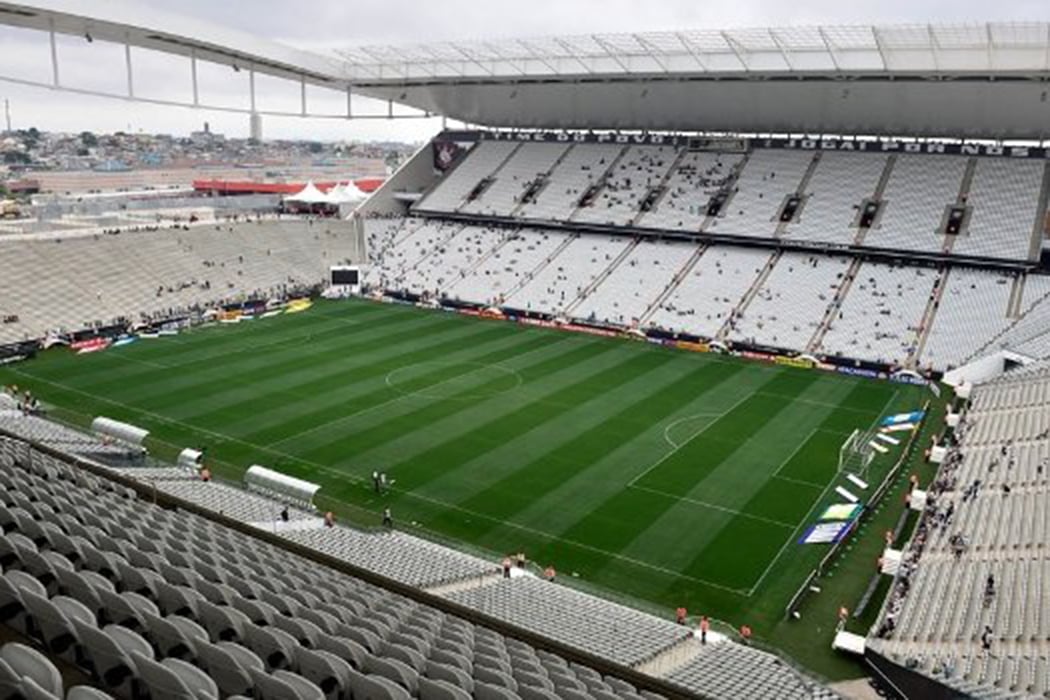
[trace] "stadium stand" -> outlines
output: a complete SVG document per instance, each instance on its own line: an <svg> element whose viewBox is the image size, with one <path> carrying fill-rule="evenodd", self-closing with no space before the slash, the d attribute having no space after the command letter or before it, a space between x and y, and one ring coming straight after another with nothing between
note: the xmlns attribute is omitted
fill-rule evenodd
<svg viewBox="0 0 1050 700"><path fill-rule="evenodd" d="M830 700L838 695L799 675L791 673L779 659L754 649L735 645L718 645L709 653L703 654L674 672L670 678L684 685L702 687L713 696L744 698L765 698L769 700L780 698L812 698L816 700Z"/></svg>
<svg viewBox="0 0 1050 700"><path fill-rule="evenodd" d="M948 274L945 288L921 355L923 365L943 367L957 366L972 356L984 340L1002 332L1010 323L1007 313L1016 278L1013 274L960 268L955 268Z"/></svg>
<svg viewBox="0 0 1050 700"><path fill-rule="evenodd" d="M648 322L653 326L674 332L686 333L714 339L730 318L742 297L755 283L759 275L771 259L770 251L722 246L713 246L706 249L698 261L673 290L649 316Z"/></svg>
<svg viewBox="0 0 1050 700"><path fill-rule="evenodd" d="M449 613L308 560L224 523L234 519L268 532L255 507L229 508L265 498L222 483L195 481L171 467L111 467L95 461L96 475L11 437L0 437L0 610L5 624L47 650L55 661L18 649L32 673L10 673L0 664L0 683L25 692L27 675L55 697L63 697L55 662L80 667L73 674L122 698L134 692L176 692L203 698L237 695L280 697L450 698L656 700L659 695ZM276 537L405 584L440 591L448 600L531 633L625 667L658 667L681 690L715 698L830 698L836 695L764 652L740 647L718 635L702 646L686 627L525 574L505 580L494 565L399 532L365 533L342 527L326 528L317 517L300 510L284 526L312 518L317 526L280 529ZM105 472L134 480L175 497L166 508L142 499L136 491L104 478ZM39 431L36 422L24 417L4 424L6 432ZM761 677L746 678L747 667L762 669ZM271 500L263 509L273 512L281 504ZM68 444L57 438L47 449Z"/></svg>
<svg viewBox="0 0 1050 700"><path fill-rule="evenodd" d="M470 200L472 195L476 198L483 195L483 186L490 183L494 172L517 151L522 144L509 141L499 142L485 141L477 144L468 155L459 162L418 204L418 209L451 212L457 211Z"/></svg>
<svg viewBox="0 0 1050 700"><path fill-rule="evenodd" d="M730 338L764 346L791 349L806 348L819 328L828 308L846 277L851 261L847 258L787 253L782 256L746 308L735 320Z"/></svg>
<svg viewBox="0 0 1050 700"><path fill-rule="evenodd" d="M404 287L406 277L412 270L430 255L443 249L449 241L459 233L463 226L455 223L432 221L427 221L404 234L397 236L383 255L383 263L379 270L378 285L385 289L400 289Z"/></svg>
<svg viewBox="0 0 1050 700"><path fill-rule="evenodd" d="M945 240L942 227L946 207L956 203L970 162L966 157L954 156L919 155L906 154L897 156L883 195L883 208L878 224L865 236L865 243L870 246L905 251L935 252L944 250Z"/></svg>
<svg viewBox="0 0 1050 700"><path fill-rule="evenodd" d="M1030 260L1045 176L1045 164L1037 159L927 154L797 150L753 147L748 151L691 151L685 146L544 143L482 140L454 171L439 182L416 207L419 211L478 215L708 233L842 246L860 245L881 250L933 254L956 254L991 260ZM947 234L948 207L961 206L967 213L958 234ZM878 211L869 230L858 227L863 203L877 204ZM796 214L782 223L778 218L789 196L800 196ZM707 207L718 192L729 194L718 216L709 217ZM528 201L521 201L530 184L537 187Z"/></svg>
<svg viewBox="0 0 1050 700"><path fill-rule="evenodd" d="M726 205L723 214L710 223L708 230L714 233L753 237L773 238L778 226L777 217L786 198L797 193L807 171L815 161L813 152L772 149L758 149L751 152L734 186L733 193Z"/></svg>
<svg viewBox="0 0 1050 700"><path fill-rule="evenodd" d="M976 163L973 179L966 197L966 205L972 208L972 214L964 234L954 237L953 252L991 258L1022 259L1028 257L1033 230L1037 224L1032 214L1037 212L1046 164L1028 160L1017 162L998 159L979 159Z"/></svg>
<svg viewBox="0 0 1050 700"><path fill-rule="evenodd" d="M915 350L924 312L928 305L937 277L937 271L927 268L866 262L859 269L847 295L819 343L818 350L831 354L892 364L902 365Z"/></svg>
<svg viewBox="0 0 1050 700"><path fill-rule="evenodd" d="M536 632L550 631L563 636L562 641L602 657L628 665L643 663L662 651L686 639L691 634L687 628L657 619L633 609L606 602L568 588L550 586L546 581L529 577L516 577L491 585L449 594L451 599Z"/></svg>
<svg viewBox="0 0 1050 700"><path fill-rule="evenodd" d="M544 185L533 201L524 203L515 213L517 218L556 221L568 220L589 188L598 184L615 161L622 150L621 146L602 144L574 144L549 174Z"/></svg>
<svg viewBox="0 0 1050 700"><path fill-rule="evenodd" d="M611 170L600 183L601 191L585 206L581 206L572 218L576 221L621 225L630 225L640 213L642 200L655 188L660 186L675 161L678 152L674 147L656 146L629 146L620 156Z"/></svg>
<svg viewBox="0 0 1050 700"><path fill-rule="evenodd" d="M360 532L349 528L339 527L332 531L315 529L294 530L282 534L288 539L409 585L430 588L453 582L494 575L499 571L494 563L457 552L399 532L374 534Z"/></svg>
<svg viewBox="0 0 1050 700"><path fill-rule="evenodd" d="M984 344L975 354L1004 349L1018 352L1034 359L1043 359L1050 354L1050 339L1046 336L1050 325L1050 304L1045 303L1050 290L1050 277L1039 275L1028 275L1025 280L1022 295L1023 299L1021 307L1023 311L1015 321L1004 331Z"/></svg>
<svg viewBox="0 0 1050 700"><path fill-rule="evenodd" d="M1050 369L1042 362L973 387L969 405L954 433L955 443L942 463L920 524L905 554L905 563L869 642L874 649L969 696L983 698L1046 696L1050 691L1050 677L1044 652L1050 625L1043 603L1050 583L1050 564L1044 554L1050 526L1046 504L1048 485L1048 423L1046 407L1050 399Z"/></svg>
<svg viewBox="0 0 1050 700"><path fill-rule="evenodd" d="M563 247L571 243L574 237L558 232L549 232L527 229L521 229L510 234L507 241L496 251L471 271L449 287L445 294L451 298L483 304L500 304L511 294L527 283L554 258Z"/></svg>
<svg viewBox="0 0 1050 700"><path fill-rule="evenodd" d="M424 223L422 219L399 217L371 217L364 220L365 245L368 265L365 271L366 275L383 264L388 253L395 244Z"/></svg>
<svg viewBox="0 0 1050 700"><path fill-rule="evenodd" d="M547 173L550 169L566 152L568 145L557 143L536 143L517 149L498 171L495 175L495 181L474 200L466 203L459 210L464 213L495 215L501 216L513 211L521 204L523 196L528 186Z"/></svg>
<svg viewBox="0 0 1050 700"><path fill-rule="evenodd" d="M668 288L686 264L692 260L699 250L697 245L672 241L659 241L641 240L596 288L573 311L573 316L591 321L599 321L625 327L637 327L662 291Z"/></svg>
<svg viewBox="0 0 1050 700"><path fill-rule="evenodd" d="M82 234L4 237L0 242L0 314L17 317L17 322L0 325L0 343L42 337L52 330L76 331L125 318L133 320L224 300L279 293L283 289L322 284L330 265L361 258L355 238L337 231L341 224L310 220L277 218L235 223L201 223L174 229L147 227Z"/></svg>
<svg viewBox="0 0 1050 700"><path fill-rule="evenodd" d="M573 305L603 273L628 251L630 240L622 236L587 236L574 237L549 263L535 273L521 289L507 297L506 304L511 307L560 315Z"/></svg>
<svg viewBox="0 0 1050 700"><path fill-rule="evenodd" d="M666 184L664 192L651 210L643 214L638 225L654 228L689 231L698 231L707 216L707 206L710 199L731 181L743 157L743 153L721 152L692 152L681 155Z"/></svg>
<svg viewBox="0 0 1050 700"><path fill-rule="evenodd" d="M421 296L438 297L441 291L453 284L494 251L506 238L501 231L465 225L449 238L441 243L413 265L404 267L401 276L387 283L387 289L398 289Z"/></svg>
<svg viewBox="0 0 1050 700"><path fill-rule="evenodd" d="M877 190L891 156L880 154L862 154L832 151L823 153L804 193L805 200L797 222L788 223L782 236L789 239L849 245L855 242L859 230L857 226L862 202L867 199L877 199Z"/></svg>

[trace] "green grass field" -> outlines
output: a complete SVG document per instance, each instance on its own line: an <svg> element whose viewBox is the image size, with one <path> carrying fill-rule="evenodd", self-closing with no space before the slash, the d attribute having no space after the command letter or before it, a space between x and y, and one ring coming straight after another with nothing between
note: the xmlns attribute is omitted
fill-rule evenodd
<svg viewBox="0 0 1050 700"><path fill-rule="evenodd" d="M836 501L838 448L849 433L888 413L917 409L929 394L920 388L673 350L635 341L593 337L365 301L321 302L305 313L199 330L85 356L53 349L24 364L0 369L0 381L30 388L65 419L105 415L150 428L158 446L204 446L230 477L255 462L322 483L323 506L337 502L340 516L370 525L387 505L401 525L496 557L523 550L539 565L554 564L564 580L574 574L581 583L670 610L679 604L737 625L748 622L759 636L783 647L826 675L849 675L842 667L814 662L780 633L784 604L827 548L795 543L821 505ZM396 482L391 493L378 498L370 490L371 471L385 470ZM872 481L899 456L893 450L873 465Z"/></svg>

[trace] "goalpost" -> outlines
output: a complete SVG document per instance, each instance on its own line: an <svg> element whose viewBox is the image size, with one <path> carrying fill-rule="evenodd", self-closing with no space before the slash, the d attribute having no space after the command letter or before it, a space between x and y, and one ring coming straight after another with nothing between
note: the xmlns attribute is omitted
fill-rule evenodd
<svg viewBox="0 0 1050 700"><path fill-rule="evenodd" d="M875 450L871 444L875 439L876 429L862 430L858 428L854 430L841 446L839 452L839 472L850 472L860 477L864 477L870 464L875 457Z"/></svg>

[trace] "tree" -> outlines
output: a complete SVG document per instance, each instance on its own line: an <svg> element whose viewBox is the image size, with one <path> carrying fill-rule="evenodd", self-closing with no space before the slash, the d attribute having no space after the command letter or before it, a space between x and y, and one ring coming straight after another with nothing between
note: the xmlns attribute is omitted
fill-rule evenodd
<svg viewBox="0 0 1050 700"><path fill-rule="evenodd" d="M97 147L98 143L98 139L93 133L88 131L85 131L80 134L80 139L82 144L87 148L92 148Z"/></svg>

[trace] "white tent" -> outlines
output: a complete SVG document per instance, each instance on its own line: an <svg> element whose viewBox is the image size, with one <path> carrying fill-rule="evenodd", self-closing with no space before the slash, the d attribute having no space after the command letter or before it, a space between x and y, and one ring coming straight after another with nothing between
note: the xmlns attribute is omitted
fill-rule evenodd
<svg viewBox="0 0 1050 700"><path fill-rule="evenodd" d="M338 185L332 188L328 194L329 202L336 204L357 204L368 198L368 194L359 189L351 180L343 185Z"/></svg>
<svg viewBox="0 0 1050 700"><path fill-rule="evenodd" d="M285 197L285 201L308 204L324 204L331 203L330 197L316 187L310 180L302 190L294 194Z"/></svg>

